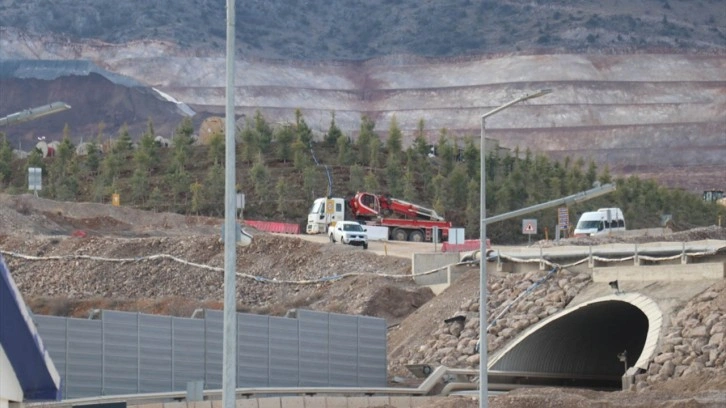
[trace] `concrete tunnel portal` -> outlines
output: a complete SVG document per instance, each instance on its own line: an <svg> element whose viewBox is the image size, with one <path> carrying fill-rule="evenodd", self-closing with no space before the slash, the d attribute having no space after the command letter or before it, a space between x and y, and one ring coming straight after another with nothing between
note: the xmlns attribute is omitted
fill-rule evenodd
<svg viewBox="0 0 726 408"><path fill-rule="evenodd" d="M614 295L596 299L564 310L543 320L524 332L504 348L493 355L489 362L489 389L508 389L517 386L569 386L598 389L621 389L623 376L626 372L626 364L630 375L636 370L631 367L645 369L653 354L660 334L662 318L660 310L653 301L639 293Z"/></svg>

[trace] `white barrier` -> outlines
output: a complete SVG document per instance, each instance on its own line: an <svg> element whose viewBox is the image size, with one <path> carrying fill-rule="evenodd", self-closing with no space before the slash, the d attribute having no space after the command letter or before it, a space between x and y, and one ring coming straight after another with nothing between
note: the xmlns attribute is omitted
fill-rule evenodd
<svg viewBox="0 0 726 408"><path fill-rule="evenodd" d="M367 232L369 241L388 241L388 227L365 225L364 226Z"/></svg>

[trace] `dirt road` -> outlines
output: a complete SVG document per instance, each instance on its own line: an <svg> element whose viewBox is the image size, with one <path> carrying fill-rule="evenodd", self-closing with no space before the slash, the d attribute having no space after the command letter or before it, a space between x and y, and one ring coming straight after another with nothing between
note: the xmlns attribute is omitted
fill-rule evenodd
<svg viewBox="0 0 726 408"><path fill-rule="evenodd" d="M367 251L382 256L389 256L403 258L410 260L414 253L427 253L440 252L440 243L437 247L432 243L423 243L400 241L369 241L369 246ZM328 236L322 234L314 235L301 234L299 235L294 235L294 237L304 240L323 244L329 242ZM291 236L286 234L274 234L272 235ZM364 249L358 248L362 251Z"/></svg>

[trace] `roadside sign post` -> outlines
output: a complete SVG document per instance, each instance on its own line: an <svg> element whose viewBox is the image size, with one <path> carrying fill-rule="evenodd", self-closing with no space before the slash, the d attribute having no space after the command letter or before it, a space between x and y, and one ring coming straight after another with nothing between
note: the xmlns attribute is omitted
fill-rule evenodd
<svg viewBox="0 0 726 408"><path fill-rule="evenodd" d="M236 207L239 212L238 218L243 220L243 211L245 207L245 194L243 193L236 193Z"/></svg>
<svg viewBox="0 0 726 408"><path fill-rule="evenodd" d="M528 235L528 243L531 243L531 237L532 235L537 233L537 219L523 219L522 222L522 233Z"/></svg>
<svg viewBox="0 0 726 408"><path fill-rule="evenodd" d="M569 228L569 215L568 208L566 207L561 207L559 208L558 209L558 223L557 240L559 240L559 230L568 230Z"/></svg>
<svg viewBox="0 0 726 408"><path fill-rule="evenodd" d="M38 191L42 189L42 168L36 167L28 167L28 189L34 191L34 195L38 198Z"/></svg>

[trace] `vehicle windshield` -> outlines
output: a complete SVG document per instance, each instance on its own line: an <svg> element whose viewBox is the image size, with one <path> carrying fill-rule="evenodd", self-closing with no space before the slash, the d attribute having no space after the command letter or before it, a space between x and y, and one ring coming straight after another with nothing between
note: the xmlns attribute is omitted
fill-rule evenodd
<svg viewBox="0 0 726 408"><path fill-rule="evenodd" d="M342 227L344 227L344 231L363 231L362 226L358 224L346 224Z"/></svg>
<svg viewBox="0 0 726 408"><path fill-rule="evenodd" d="M321 201L315 201L310 212L310 214L318 214L318 213L322 214L323 212L323 202Z"/></svg>
<svg viewBox="0 0 726 408"><path fill-rule="evenodd" d="M599 227L600 221L598 220L594 220L590 221L582 221L577 225L577 229L596 229Z"/></svg>

